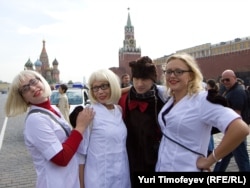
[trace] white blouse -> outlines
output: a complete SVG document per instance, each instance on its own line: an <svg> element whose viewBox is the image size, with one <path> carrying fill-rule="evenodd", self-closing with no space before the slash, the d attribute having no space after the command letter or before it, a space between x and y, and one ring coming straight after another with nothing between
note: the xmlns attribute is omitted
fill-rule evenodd
<svg viewBox="0 0 250 188"><path fill-rule="evenodd" d="M130 182L129 167L127 152L126 147L127 129L122 119L122 113L119 105L115 105L115 109L111 110L111 111L101 104L94 104L92 106L95 112L95 116L93 120L93 124L89 128L84 134L84 143L82 147L82 153L86 154L86 160L84 172L84 178L85 188L131 188Z"/></svg>
<svg viewBox="0 0 250 188"><path fill-rule="evenodd" d="M218 104L214 104L206 100L207 92L203 91L198 94L193 96L186 96L175 105L172 108L169 112L164 114L167 108L173 104L173 97L168 101L161 110L158 116L158 119L162 132L172 139L193 150L206 156L212 126L216 127L224 133L230 123L235 119L241 117L231 109ZM196 162L199 155L192 152L182 147L163 136L160 145L158 159L156 167L156 171L201 171L196 166Z"/></svg>
<svg viewBox="0 0 250 188"><path fill-rule="evenodd" d="M67 166L59 166L49 160L55 155L62 150L62 144L67 138L65 132L60 125L53 120L50 116L40 113L33 113L28 116L26 120L24 131L24 136L25 144L31 155L33 159L34 165L37 175L37 179L36 188L49 188L62 187L73 188L80 187L78 170L79 166L77 155L74 155L70 161ZM46 110L53 115L56 119L67 127L68 131L70 131L70 125L63 119L65 118L60 118L50 111ZM31 109L39 109L44 110L46 109L34 106L31 106ZM57 113L61 114L58 110Z"/></svg>

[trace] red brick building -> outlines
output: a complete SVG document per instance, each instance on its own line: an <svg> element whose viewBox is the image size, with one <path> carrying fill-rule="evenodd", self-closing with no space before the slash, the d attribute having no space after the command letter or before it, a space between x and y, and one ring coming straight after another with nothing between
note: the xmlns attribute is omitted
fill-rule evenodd
<svg viewBox="0 0 250 188"><path fill-rule="evenodd" d="M196 58L197 61L202 72L204 79L215 79L215 80L219 81L221 74L224 70L229 69L233 70L239 78L243 79L246 85L250 85L250 49L228 53L203 57ZM163 57L155 60L157 66L158 72L158 83L162 83L164 79L162 70L162 66L165 63L168 56Z"/></svg>
<svg viewBox="0 0 250 188"><path fill-rule="evenodd" d="M214 79L218 79L223 71L227 69L231 69L234 70L238 77L242 78L245 82L246 84L250 84L250 49L246 50L245 50L229 53L228 53L212 56L200 58L196 58L202 71L204 78L207 79L213 78Z"/></svg>

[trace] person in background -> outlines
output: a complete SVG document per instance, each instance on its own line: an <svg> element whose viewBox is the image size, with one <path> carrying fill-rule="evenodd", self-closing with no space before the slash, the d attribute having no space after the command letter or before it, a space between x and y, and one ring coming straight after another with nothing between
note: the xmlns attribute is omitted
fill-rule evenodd
<svg viewBox="0 0 250 188"><path fill-rule="evenodd" d="M207 99L208 92L202 88L202 74L195 59L191 55L184 53L176 53L167 58L165 71L166 79L166 85L170 93L171 97L161 110L158 116L158 120L163 134L160 145L156 169L157 172L178 171L188 172L203 171L203 170L210 171L210 168L213 164L236 148L246 137L249 133L249 129L245 122L241 119L240 115L235 112L231 109L211 102ZM225 134L220 144L215 148L211 154L207 156L207 151L211 133L212 125Z"/></svg>
<svg viewBox="0 0 250 188"><path fill-rule="evenodd" d="M73 188L80 187L79 175L78 171L79 163L76 153L79 145L83 138L82 135L88 125L92 121L94 114L93 109L88 108L79 113L76 123L76 127L72 131L69 124L62 116L62 115L58 109L54 109L50 104L49 97L51 93L50 87L46 80L41 75L35 71L25 70L19 73L13 80L5 106L5 112L8 117L16 116L28 112L25 122L24 135L25 144L32 157L37 176L36 188L49 188L62 187ZM29 113L35 110L39 111L34 113Z"/></svg>
<svg viewBox="0 0 250 188"><path fill-rule="evenodd" d="M242 78L237 78L237 81L240 86L242 86L243 90L244 89L246 88L244 84L244 80L240 79Z"/></svg>
<svg viewBox="0 0 250 188"><path fill-rule="evenodd" d="M81 151L86 157L84 168L84 182L85 188L131 188L129 172L129 166L126 146L127 130L122 117L122 109L117 103L121 95L121 91L119 77L109 69L100 69L91 74L88 81L88 85L90 88L90 95L91 107L95 110L96 114L90 127L84 134L84 140Z"/></svg>
<svg viewBox="0 0 250 188"><path fill-rule="evenodd" d="M216 103L216 104L220 104L224 106L228 106L227 101L224 97L219 95L219 87L217 85L215 80L213 79L208 79L206 83L206 90L208 91L208 95L207 100L209 96L212 99L209 101ZM212 133L210 139L208 149L208 154L206 155L210 155L212 152L214 148L214 139Z"/></svg>
<svg viewBox="0 0 250 188"><path fill-rule="evenodd" d="M167 95L165 87L163 86L156 85L157 73L156 67L151 59L147 56L143 56L135 61L130 62L129 65L131 69L132 75L132 79L133 85L130 87L128 92L124 92L119 102L123 110L123 117L128 131L127 144L128 155L129 159L130 171L132 187L136 186L134 181L136 171L137 172L154 172L156 161L157 160L159 143L162 135L160 131L159 126L157 120L157 115L167 99Z"/></svg>
<svg viewBox="0 0 250 188"><path fill-rule="evenodd" d="M221 81L226 89L226 90L223 94L223 95L227 100L230 108L231 108L245 120L244 113L247 107L247 97L246 92L245 92L243 87L238 82L238 80L233 70L226 70L222 73L221 80ZM247 145L246 140L245 138L236 148L221 160L222 161L215 164L214 170L215 172L220 171L225 171L232 157L233 155L234 157L239 169L239 171L243 172L244 171L250 171L250 166L249 157L247 149Z"/></svg>
<svg viewBox="0 0 250 188"><path fill-rule="evenodd" d="M121 78L121 88L131 87L129 86L133 85L131 83L130 75L126 73L122 75Z"/></svg>
<svg viewBox="0 0 250 188"><path fill-rule="evenodd" d="M226 90L225 86L222 84L220 80L221 80L221 76L218 78L217 85L219 89L218 93L221 97L223 94Z"/></svg>
<svg viewBox="0 0 250 188"><path fill-rule="evenodd" d="M66 94L68 88L66 84L61 84L58 89L58 90L60 94L59 101L57 105L56 105L59 109L66 121L69 122L69 110L70 108L67 95Z"/></svg>
<svg viewBox="0 0 250 188"><path fill-rule="evenodd" d="M55 88L54 85L50 85L50 87L52 91L56 89Z"/></svg>
<svg viewBox="0 0 250 188"><path fill-rule="evenodd" d="M247 89L250 93L250 85L247 85L246 87L246 91Z"/></svg>

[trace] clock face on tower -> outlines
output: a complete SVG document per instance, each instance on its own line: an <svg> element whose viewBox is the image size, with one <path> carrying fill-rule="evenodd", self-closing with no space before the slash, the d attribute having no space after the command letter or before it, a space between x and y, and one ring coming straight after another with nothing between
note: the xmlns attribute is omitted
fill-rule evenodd
<svg viewBox="0 0 250 188"><path fill-rule="evenodd" d="M134 40L132 39L129 40L129 45L132 46L134 45Z"/></svg>

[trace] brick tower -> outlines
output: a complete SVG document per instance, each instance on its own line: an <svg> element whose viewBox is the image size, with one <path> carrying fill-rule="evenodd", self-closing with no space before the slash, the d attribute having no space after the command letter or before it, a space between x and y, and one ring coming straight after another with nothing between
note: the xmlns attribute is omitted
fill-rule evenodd
<svg viewBox="0 0 250 188"><path fill-rule="evenodd" d="M136 42L134 34L134 28L131 22L130 13L128 12L127 24L125 25L124 30L124 34L123 47L119 49L119 68L115 67L109 68L120 77L121 77L122 74L127 73L130 75L131 75L131 71L129 66L129 62L137 59L141 57L141 49L136 47ZM129 7L128 10L129 12Z"/></svg>

